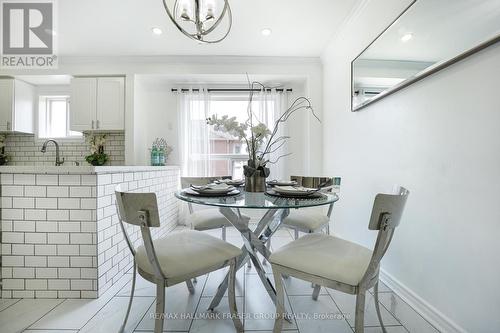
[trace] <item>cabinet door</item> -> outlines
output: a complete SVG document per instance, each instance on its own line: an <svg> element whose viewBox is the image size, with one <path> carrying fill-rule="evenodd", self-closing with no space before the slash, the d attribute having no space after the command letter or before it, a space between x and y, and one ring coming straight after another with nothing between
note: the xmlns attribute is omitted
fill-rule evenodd
<svg viewBox="0 0 500 333"><path fill-rule="evenodd" d="M12 130L12 114L14 106L14 79L0 79L0 131L8 131Z"/></svg>
<svg viewBox="0 0 500 333"><path fill-rule="evenodd" d="M34 134L34 114L35 92L35 87L25 82L19 80L15 80L14 99L13 126L13 130L17 132L27 133Z"/></svg>
<svg viewBox="0 0 500 333"><path fill-rule="evenodd" d="M124 130L125 98L125 79L122 77L102 77L97 79L97 123L96 125L98 130Z"/></svg>
<svg viewBox="0 0 500 333"><path fill-rule="evenodd" d="M70 119L70 129L73 131L87 131L95 129L96 118L96 104L97 82L97 78L73 78L71 82L71 91L69 115Z"/></svg>

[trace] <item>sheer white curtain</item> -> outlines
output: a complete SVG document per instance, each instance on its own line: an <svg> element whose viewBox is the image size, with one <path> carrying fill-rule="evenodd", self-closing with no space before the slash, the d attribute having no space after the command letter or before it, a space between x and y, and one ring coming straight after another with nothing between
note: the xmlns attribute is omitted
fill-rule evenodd
<svg viewBox="0 0 500 333"><path fill-rule="evenodd" d="M202 177L211 175L211 167L209 131L209 127L206 123L206 118L210 116L210 110L209 95L205 89L193 90L191 89L185 93L178 89L179 121L179 137L181 169L182 176L198 176Z"/></svg>
<svg viewBox="0 0 500 333"><path fill-rule="evenodd" d="M262 91L254 94L254 100L258 106L254 108L254 112L257 118L268 126L272 132L276 121L286 110L288 102L288 93L284 92L277 92L274 88L270 91ZM279 159L279 157L288 153L286 144L267 156L270 161L276 163L268 163L268 167L270 168L270 179L285 179L285 164L287 161L286 157ZM285 135L285 129L286 123L281 123L276 134L275 138Z"/></svg>

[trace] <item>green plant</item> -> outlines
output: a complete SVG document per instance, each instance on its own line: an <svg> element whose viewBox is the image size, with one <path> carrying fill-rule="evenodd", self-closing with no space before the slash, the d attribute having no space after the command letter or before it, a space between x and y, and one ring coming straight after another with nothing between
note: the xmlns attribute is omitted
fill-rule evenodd
<svg viewBox="0 0 500 333"><path fill-rule="evenodd" d="M92 135L87 136L87 142L90 146L90 153L92 154L86 156L85 159L88 163L94 166L101 166L105 164L108 160L108 155L104 153L105 135L96 135L90 134Z"/></svg>

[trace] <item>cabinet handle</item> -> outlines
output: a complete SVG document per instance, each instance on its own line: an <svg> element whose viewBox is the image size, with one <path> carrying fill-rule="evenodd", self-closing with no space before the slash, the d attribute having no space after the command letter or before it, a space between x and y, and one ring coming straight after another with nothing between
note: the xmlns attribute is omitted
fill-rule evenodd
<svg viewBox="0 0 500 333"><path fill-rule="evenodd" d="M91 128L94 129L94 120L92 120L91 123Z"/></svg>
<svg viewBox="0 0 500 333"><path fill-rule="evenodd" d="M99 129L100 125L99 120L97 120L96 123L96 129Z"/></svg>
<svg viewBox="0 0 500 333"><path fill-rule="evenodd" d="M11 129L11 122L9 121L7 121L7 130L10 131Z"/></svg>

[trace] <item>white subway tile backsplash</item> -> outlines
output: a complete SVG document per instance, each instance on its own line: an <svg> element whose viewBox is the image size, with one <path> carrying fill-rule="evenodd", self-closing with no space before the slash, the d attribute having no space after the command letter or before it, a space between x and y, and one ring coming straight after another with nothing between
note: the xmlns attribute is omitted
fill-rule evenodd
<svg viewBox="0 0 500 333"><path fill-rule="evenodd" d="M40 148L41 144L37 141L33 135L7 134L5 142L5 153L10 156L9 165L33 165L34 163L38 165L54 165L55 157L55 152L49 149L45 154L40 152ZM65 165L78 162L82 165L89 165L85 160L85 156L89 154L89 147L84 138L79 141L71 140L58 140L60 147L61 157L65 158ZM119 133L106 133L106 144L104 148L109 157L109 165L124 165L124 133Z"/></svg>

